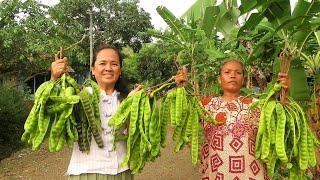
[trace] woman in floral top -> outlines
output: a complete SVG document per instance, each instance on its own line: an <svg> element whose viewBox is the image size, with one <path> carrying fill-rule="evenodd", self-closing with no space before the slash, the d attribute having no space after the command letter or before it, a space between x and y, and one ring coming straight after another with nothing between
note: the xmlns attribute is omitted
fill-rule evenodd
<svg viewBox="0 0 320 180"><path fill-rule="evenodd" d="M256 99L240 97L240 89L244 83L244 68L242 63L237 60L229 60L221 65L220 72L218 79L223 91L223 95L220 97L211 97L201 100L206 109L212 113L221 126L217 126L203 121L203 124L205 140L201 148L202 180L257 180L268 179L263 164L255 158L255 140L259 121L260 113L260 109L255 109L248 115L248 109L250 105ZM278 78L283 88L287 90L290 83L289 77L284 73L279 73Z"/></svg>

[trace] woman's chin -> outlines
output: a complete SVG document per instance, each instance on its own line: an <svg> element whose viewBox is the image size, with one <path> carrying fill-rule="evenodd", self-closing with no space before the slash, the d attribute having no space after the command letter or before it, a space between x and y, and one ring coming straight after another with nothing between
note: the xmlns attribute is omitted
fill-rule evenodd
<svg viewBox="0 0 320 180"><path fill-rule="evenodd" d="M102 82L103 84L110 85L115 85L116 81L113 79L103 79Z"/></svg>

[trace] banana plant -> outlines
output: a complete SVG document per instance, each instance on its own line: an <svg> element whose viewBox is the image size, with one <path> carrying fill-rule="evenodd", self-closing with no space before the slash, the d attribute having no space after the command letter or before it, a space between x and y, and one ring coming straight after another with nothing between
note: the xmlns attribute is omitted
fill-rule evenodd
<svg viewBox="0 0 320 180"><path fill-rule="evenodd" d="M320 26L320 1L314 0L310 2L303 0L298 0L291 14L290 0L242 0L240 8L241 16L251 12L255 9L257 12L252 13L248 19L238 32L238 38L241 39L247 40L253 45L253 50L248 58L248 62L257 61L263 62L268 61L274 64L277 64L276 60L281 62L279 64L285 62L281 60L281 57L290 63L284 63L288 66L282 70L288 72L290 66L291 58L300 58L300 53L306 50L310 39L314 37L314 32L318 31ZM305 82L293 83L293 86L304 84L303 85L307 91L306 77ZM306 75L304 73L296 75L302 77L297 79L303 79Z"/></svg>
<svg viewBox="0 0 320 180"><path fill-rule="evenodd" d="M173 46L177 47L176 60L183 65L188 65L191 70L191 80L193 83L193 87L195 94L212 93L212 88L208 88L214 86L216 79L212 72L218 72L219 67L221 60L228 58L246 59L246 50L242 45L237 42L237 35L239 28L239 24L238 20L240 13L237 7L237 0L226 0L218 6L207 6L205 9L204 16L199 19L190 13L191 15L187 21L192 23L185 23L177 18L165 7L158 7L157 12L170 27L171 31L162 33L154 30L150 30L149 34L160 39L171 42ZM218 31L222 35L223 39L217 35ZM214 93L217 93L217 88L215 88ZM198 81L200 78L202 81Z"/></svg>
<svg viewBox="0 0 320 180"><path fill-rule="evenodd" d="M207 7L204 15L203 20L202 28L207 33L205 34L209 37L218 33L222 34L223 38L222 42L219 45L220 49L223 49L223 51L234 55L230 56L241 60L245 65L247 74L246 87L248 89L252 89L253 84L252 82L254 77L259 83L260 90L264 89L266 85L266 77L262 72L261 68L268 69L268 67L272 68L271 67L269 62L260 62L256 59L251 61L248 60L248 56L252 53L252 46L250 43L250 38L239 38L238 35L241 28L241 15L243 15L237 6L237 2L233 0L225 0L221 5L217 6L211 6Z"/></svg>
<svg viewBox="0 0 320 180"><path fill-rule="evenodd" d="M318 94L320 90L320 37L320 31L314 32L319 46L318 51L317 53L312 55L308 55L302 52L301 54L305 61L304 62L305 67L306 71L309 75L310 76L314 77L313 90L313 92L311 96L310 109L310 113L311 119L315 122L320 121L320 115L319 111L320 111L319 107L320 101L319 94Z"/></svg>
<svg viewBox="0 0 320 180"><path fill-rule="evenodd" d="M191 26L185 24L180 20L173 15L166 7L160 6L156 8L159 14L168 25L171 31L161 32L153 30L149 30L148 33L154 37L159 38L167 42L170 42L176 50L174 60L178 66L185 65L191 69L191 75L190 80L192 83L193 92L197 95L203 94L207 89L203 87L209 87L208 82L213 82L212 69L217 67L217 59L224 57L224 53L217 48L215 44L216 39L208 37L204 30L195 23ZM206 80L199 82L199 79ZM206 68L208 67L213 67L211 68Z"/></svg>
<svg viewBox="0 0 320 180"><path fill-rule="evenodd" d="M307 41L320 26L320 1L316 0L309 2L302 0L298 0L298 1L291 15L290 0L268 0L264 1L258 0L243 0L240 8L241 14L249 13L254 9L258 9L258 13L252 13L250 17L239 31L238 36L240 38L245 38L252 31L258 29L259 32L254 35L257 37L253 54L248 58L252 60L259 57L265 44L270 43L270 41L277 42L287 42L290 53L297 50L297 52L301 52L304 46L308 41Z"/></svg>
<svg viewBox="0 0 320 180"><path fill-rule="evenodd" d="M284 72L295 73L291 75L293 82L290 91L290 95L297 100L305 100L310 99L309 89L307 85L307 80L305 72L303 68L301 58L303 53L312 54L316 49L310 49L310 43L317 37L315 32L319 31L320 25L320 0L314 0L308 1L302 0L298 0L295 7L291 13L290 0L241 0L242 4L240 8L241 14L251 13L254 8L257 12L253 13L241 28L238 33L238 38L248 40L253 46L253 52L248 56L248 61L254 61L258 58L262 63L268 59L275 64L280 64L280 71ZM266 51L269 51L272 56L266 56ZM290 68L291 58L294 64ZM300 96L303 92L307 97ZM291 93L294 92L298 92L297 89L299 89L299 93ZM299 173L304 175L304 172Z"/></svg>
<svg viewBox="0 0 320 180"><path fill-rule="evenodd" d="M302 52L301 54L302 56L305 60L305 66L307 73L311 76L315 77L320 75L320 51L318 51L317 54L313 55L306 55L306 54Z"/></svg>

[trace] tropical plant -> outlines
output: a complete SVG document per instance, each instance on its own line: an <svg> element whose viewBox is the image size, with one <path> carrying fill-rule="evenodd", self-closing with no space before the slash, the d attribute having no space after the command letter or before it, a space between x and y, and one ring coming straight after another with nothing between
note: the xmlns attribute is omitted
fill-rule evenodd
<svg viewBox="0 0 320 180"><path fill-rule="evenodd" d="M255 1L242 1L240 8L241 14L250 13L254 8L258 11L252 14L240 29L238 33L238 39L248 40L253 48L252 53L249 54L248 61L250 62L258 60L260 62L272 62L275 64L280 64L284 62L285 58L289 63L285 63L287 67L286 72L293 57L300 58L300 54L304 49L308 48L308 41L310 38L314 38L314 32L318 31L319 27L319 21L320 1L314 1L308 2L303 0L299 0L291 14L290 1L288 0L272 1ZM293 85L291 95L296 99L300 99L294 95L296 95L295 90L302 92L306 95L299 100L308 99L308 90L305 73L301 73L295 76L295 80L299 80L304 79L304 81L297 83L292 83ZM289 71L293 71L294 67Z"/></svg>

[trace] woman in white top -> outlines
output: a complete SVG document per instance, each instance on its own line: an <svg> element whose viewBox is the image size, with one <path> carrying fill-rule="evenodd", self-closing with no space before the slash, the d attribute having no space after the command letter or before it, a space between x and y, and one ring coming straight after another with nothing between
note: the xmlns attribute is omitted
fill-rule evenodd
<svg viewBox="0 0 320 180"><path fill-rule="evenodd" d="M126 142L118 142L115 150L112 150L112 143L113 137L111 133L111 129L108 125L108 121L115 112L119 105L121 99L125 98L128 94L127 88L124 85L121 75L122 59L120 53L116 48L106 45L101 45L95 52L92 64L92 74L95 78L100 88L100 104L99 102L101 125L103 130L101 134L105 148L100 149L97 145L95 141L91 141L90 152L87 154L80 151L77 143L75 143L67 172L69 179L77 179L79 180L84 179L88 180L95 179L101 179L106 180L110 179L115 180L119 179L124 180L129 180L133 179L133 175L131 175L128 165L120 168L120 164L126 155ZM51 64L51 79L56 79L66 72L67 62L67 57L60 59L56 58L56 61Z"/></svg>

